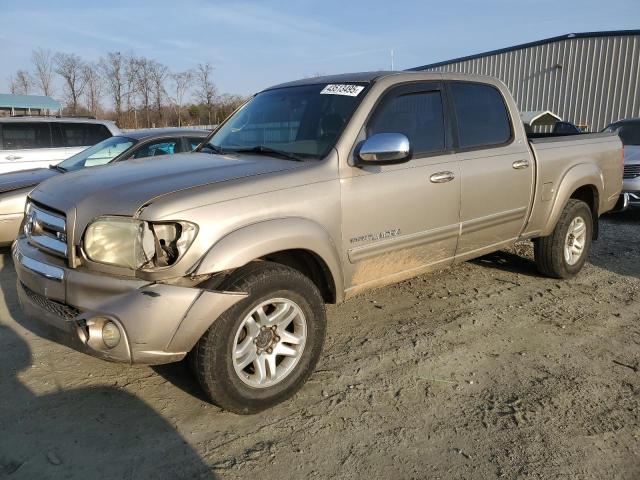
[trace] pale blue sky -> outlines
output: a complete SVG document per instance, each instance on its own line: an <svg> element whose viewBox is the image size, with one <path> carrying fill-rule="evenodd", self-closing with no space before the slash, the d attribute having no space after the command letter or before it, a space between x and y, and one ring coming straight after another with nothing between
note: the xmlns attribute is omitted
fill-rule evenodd
<svg viewBox="0 0 640 480"><path fill-rule="evenodd" d="M249 94L272 84L320 73L324 74L390 68L389 51L395 49L396 70L568 33L640 28L640 0L593 1L541 0L521 2L505 0L429 2L425 1L338 1L282 0L257 2L198 0L116 1L44 0L0 0L0 92L8 90L7 77L17 69L30 67L30 52L37 47L76 53L88 60L95 60L109 51L117 50L153 58L176 70L191 68L199 62L211 62L215 67L215 81L221 92Z"/></svg>

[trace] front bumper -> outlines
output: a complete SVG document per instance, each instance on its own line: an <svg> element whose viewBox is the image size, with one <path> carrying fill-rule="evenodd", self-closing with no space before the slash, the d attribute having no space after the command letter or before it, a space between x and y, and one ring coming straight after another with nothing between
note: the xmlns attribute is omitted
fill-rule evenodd
<svg viewBox="0 0 640 480"><path fill-rule="evenodd" d="M624 179L622 191L629 194L629 206L640 206L640 175L639 177Z"/></svg>
<svg viewBox="0 0 640 480"><path fill-rule="evenodd" d="M67 268L62 262L47 256L29 245L24 238L19 238L13 245L12 252L18 279L17 284L19 302L27 316L47 326L48 338L83 352L106 360L136 364L163 364L181 360L215 320L225 311L247 295L242 293L218 292L195 288L148 282L129 278L115 277ZM108 348L101 339L102 325L108 321L116 323L122 338L116 347Z"/></svg>
<svg viewBox="0 0 640 480"><path fill-rule="evenodd" d="M628 194L629 200L629 206L640 206L640 191L634 191L636 192L629 191L631 192L623 192Z"/></svg>

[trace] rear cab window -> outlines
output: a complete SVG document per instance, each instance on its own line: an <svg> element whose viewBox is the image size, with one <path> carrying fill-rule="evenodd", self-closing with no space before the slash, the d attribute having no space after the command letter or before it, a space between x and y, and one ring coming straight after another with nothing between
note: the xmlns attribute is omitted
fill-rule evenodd
<svg viewBox="0 0 640 480"><path fill-rule="evenodd" d="M449 89L452 99L451 101L457 127L459 149L465 149L505 145L511 141L513 135L510 117L503 97L499 90L492 85L467 82L449 82Z"/></svg>
<svg viewBox="0 0 640 480"><path fill-rule="evenodd" d="M2 145L4 150L19 150L28 149L51 148L51 135L48 123L44 122L18 122L14 123L2 123Z"/></svg>

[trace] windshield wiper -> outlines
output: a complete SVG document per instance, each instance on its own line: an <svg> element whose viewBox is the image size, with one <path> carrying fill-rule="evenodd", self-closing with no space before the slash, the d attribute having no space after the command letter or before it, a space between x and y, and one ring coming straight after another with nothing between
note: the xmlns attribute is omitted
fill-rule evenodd
<svg viewBox="0 0 640 480"><path fill-rule="evenodd" d="M67 171L67 169L58 165L49 165L49 168L55 170L56 170L62 173L66 173Z"/></svg>
<svg viewBox="0 0 640 480"><path fill-rule="evenodd" d="M222 148L216 145L209 143L207 143L201 147L199 151L203 152L208 149L209 150L217 154L223 155L225 152Z"/></svg>
<svg viewBox="0 0 640 480"><path fill-rule="evenodd" d="M239 153L252 153L257 154L272 155L291 160L298 161L304 161L303 159L291 153L285 151L274 149L264 146L259 145L252 148L244 149L237 149L232 151Z"/></svg>

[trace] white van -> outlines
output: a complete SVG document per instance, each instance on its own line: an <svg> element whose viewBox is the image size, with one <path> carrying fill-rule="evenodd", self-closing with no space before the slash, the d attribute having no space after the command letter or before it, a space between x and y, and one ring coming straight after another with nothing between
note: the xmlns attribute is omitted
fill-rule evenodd
<svg viewBox="0 0 640 480"><path fill-rule="evenodd" d="M53 165L105 139L121 133L113 121L84 118L32 117L10 117L0 118L0 174L13 171L46 167Z"/></svg>

